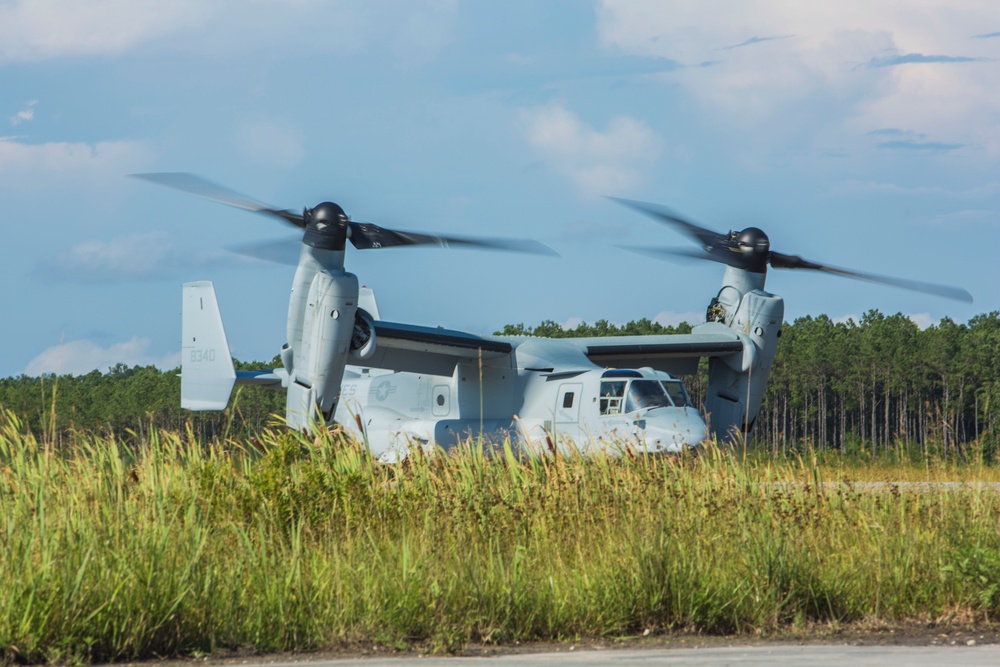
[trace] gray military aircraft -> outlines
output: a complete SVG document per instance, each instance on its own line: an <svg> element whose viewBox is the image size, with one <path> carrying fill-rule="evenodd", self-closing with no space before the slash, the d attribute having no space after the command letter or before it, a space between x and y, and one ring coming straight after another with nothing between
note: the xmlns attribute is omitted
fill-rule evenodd
<svg viewBox="0 0 1000 667"><path fill-rule="evenodd" d="M725 264L721 288L709 304L705 322L694 327L691 334L578 338L500 337L383 321L372 293L344 268L347 241L360 250L409 245L486 248L551 254L551 250L535 242L451 237L393 230L350 220L339 206L328 201L299 213L276 209L189 174L136 174L140 178L279 219L303 229L287 317L287 339L281 350L282 369L235 373L213 285L205 280L183 286L181 406L193 410L224 410L236 383L286 390L286 425L307 431L336 423L367 443L374 455L387 462L400 460L416 447L450 447L471 437L496 443L505 439L526 452L574 448L584 451L674 453L693 448L709 437L728 438L751 431L761 404L783 322L783 299L764 290L767 268L807 269L887 284L969 302L972 296L961 289L835 268L771 250L767 234L755 227L723 235L697 225L659 206L626 200L617 201L677 228L700 245L701 249L632 248L658 257L689 256ZM709 357L708 386L703 415L692 403L678 376L695 372L700 357ZM280 259L283 252L269 244L242 250L257 257Z"/></svg>

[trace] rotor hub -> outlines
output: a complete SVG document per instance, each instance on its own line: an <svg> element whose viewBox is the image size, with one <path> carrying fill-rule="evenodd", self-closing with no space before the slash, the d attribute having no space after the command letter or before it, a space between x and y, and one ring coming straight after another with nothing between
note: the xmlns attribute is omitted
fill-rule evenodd
<svg viewBox="0 0 1000 667"><path fill-rule="evenodd" d="M306 222L306 230L302 242L312 247L325 250L344 251L350 232L350 221L343 209L338 204L331 202L323 202L312 208L304 210L303 215Z"/></svg>
<svg viewBox="0 0 1000 667"><path fill-rule="evenodd" d="M762 230L756 227L749 227L739 232L731 232L729 237L732 244L729 250L740 254L742 267L752 272L766 272L770 251L770 243L767 234Z"/></svg>

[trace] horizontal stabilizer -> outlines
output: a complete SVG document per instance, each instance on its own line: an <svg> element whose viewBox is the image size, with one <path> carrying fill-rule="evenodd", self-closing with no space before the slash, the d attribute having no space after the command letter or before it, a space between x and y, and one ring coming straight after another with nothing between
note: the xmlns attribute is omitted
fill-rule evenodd
<svg viewBox="0 0 1000 667"><path fill-rule="evenodd" d="M282 388L284 384L287 384L288 375L284 368L282 368L271 371L236 371L236 384L247 385L261 386L269 388L278 389Z"/></svg>

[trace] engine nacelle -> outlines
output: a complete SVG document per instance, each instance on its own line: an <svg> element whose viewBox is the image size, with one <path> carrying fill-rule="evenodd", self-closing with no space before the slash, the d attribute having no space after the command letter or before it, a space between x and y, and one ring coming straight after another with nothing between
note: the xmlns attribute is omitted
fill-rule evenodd
<svg viewBox="0 0 1000 667"><path fill-rule="evenodd" d="M737 431L745 435L750 432L759 412L776 351L778 338L783 322L784 308L782 298L763 291L765 274L746 271L727 266L719 296L710 305L706 324L697 326L695 332L710 333L714 329L724 326L736 332L744 346L743 352L721 357L714 357L709 360L709 374L705 405L711 431L721 440L731 440Z"/></svg>
<svg viewBox="0 0 1000 667"><path fill-rule="evenodd" d="M370 314L363 308L358 308L355 313L355 320L350 345L350 356L352 360L362 361L371 358L376 349L376 336L374 320Z"/></svg>
<svg viewBox="0 0 1000 667"><path fill-rule="evenodd" d="M320 271L315 274L309 288L302 328L302 343L292 359L294 364L286 402L286 422L297 430L310 427L311 420L330 422L335 411L354 327L358 290L357 278L352 274ZM313 414L316 409L320 415Z"/></svg>

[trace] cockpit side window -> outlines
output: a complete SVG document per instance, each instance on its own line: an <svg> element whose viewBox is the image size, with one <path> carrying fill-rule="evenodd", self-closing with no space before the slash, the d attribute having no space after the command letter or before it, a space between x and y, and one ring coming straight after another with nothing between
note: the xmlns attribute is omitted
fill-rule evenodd
<svg viewBox="0 0 1000 667"><path fill-rule="evenodd" d="M629 413L643 408L670 407L671 402L660 382L653 380L633 380L630 386L625 403L625 412Z"/></svg>
<svg viewBox="0 0 1000 667"><path fill-rule="evenodd" d="M692 403L681 382L677 381L665 381L661 383L676 407L690 407Z"/></svg>
<svg viewBox="0 0 1000 667"><path fill-rule="evenodd" d="M600 415L612 415L621 413L625 393L626 381L615 380L613 381L602 381L600 392Z"/></svg>

